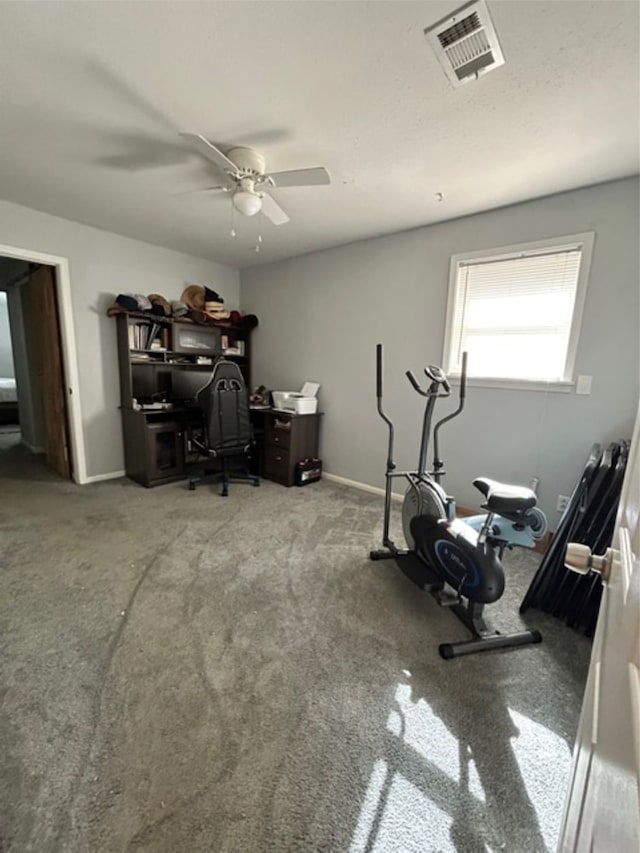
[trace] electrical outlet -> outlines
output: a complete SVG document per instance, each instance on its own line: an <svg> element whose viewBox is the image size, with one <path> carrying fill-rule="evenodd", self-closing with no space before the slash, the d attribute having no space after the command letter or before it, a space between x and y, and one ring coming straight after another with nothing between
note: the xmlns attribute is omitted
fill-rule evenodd
<svg viewBox="0 0 640 853"><path fill-rule="evenodd" d="M592 375L580 375L577 378L575 394L579 395L590 395L591 393Z"/></svg>
<svg viewBox="0 0 640 853"><path fill-rule="evenodd" d="M570 498L569 496L562 495L558 495L557 502L557 508L556 506L558 512L564 512L569 502Z"/></svg>

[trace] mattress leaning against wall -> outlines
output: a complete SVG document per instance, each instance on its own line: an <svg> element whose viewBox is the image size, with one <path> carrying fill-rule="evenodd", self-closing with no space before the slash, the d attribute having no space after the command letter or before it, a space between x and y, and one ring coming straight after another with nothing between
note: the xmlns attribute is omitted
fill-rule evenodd
<svg viewBox="0 0 640 853"><path fill-rule="evenodd" d="M594 554L603 554L611 544L629 450L629 441L621 440L610 444L604 449L598 444L593 445L580 479L576 485L566 509L520 607L521 614L532 607L562 619L569 626L592 636L595 630L603 584L598 574L579 575L566 568L564 562L566 547L569 541L587 545Z"/></svg>

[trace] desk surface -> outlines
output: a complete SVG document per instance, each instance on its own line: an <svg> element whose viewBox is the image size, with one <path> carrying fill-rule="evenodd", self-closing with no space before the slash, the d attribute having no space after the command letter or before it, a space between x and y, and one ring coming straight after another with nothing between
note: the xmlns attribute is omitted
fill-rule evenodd
<svg viewBox="0 0 640 853"><path fill-rule="evenodd" d="M177 405L169 407L141 407L132 409L146 415L173 415L187 413L196 413L202 410L198 405L187 406L183 405ZM314 413L298 413L288 410L277 409L270 407L260 407L250 406L250 412L252 413L283 415L296 418L323 415L324 413L319 411Z"/></svg>
<svg viewBox="0 0 640 853"><path fill-rule="evenodd" d="M312 413L298 413L288 410L277 409L270 407L250 407L250 412L258 412L266 414L285 415L292 417L304 417L322 415L325 413L319 411Z"/></svg>

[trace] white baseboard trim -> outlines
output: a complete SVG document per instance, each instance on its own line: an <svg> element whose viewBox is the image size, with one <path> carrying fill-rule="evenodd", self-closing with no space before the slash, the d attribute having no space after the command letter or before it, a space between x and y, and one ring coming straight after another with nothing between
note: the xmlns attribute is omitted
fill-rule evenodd
<svg viewBox="0 0 640 853"><path fill-rule="evenodd" d="M323 471L322 477L330 481L369 493L384 497L385 491L383 488L371 486L367 484L356 481ZM403 495L396 493L392 493L392 498L398 501L402 501L404 497Z"/></svg>
<svg viewBox="0 0 640 853"><path fill-rule="evenodd" d="M33 453L44 453L44 448L42 447L35 446L31 444L23 438L21 438L21 443L29 450Z"/></svg>
<svg viewBox="0 0 640 853"><path fill-rule="evenodd" d="M120 478L124 477L126 473L124 470L109 473L96 475L88 476L83 480L83 484L87 484L97 482Z"/></svg>

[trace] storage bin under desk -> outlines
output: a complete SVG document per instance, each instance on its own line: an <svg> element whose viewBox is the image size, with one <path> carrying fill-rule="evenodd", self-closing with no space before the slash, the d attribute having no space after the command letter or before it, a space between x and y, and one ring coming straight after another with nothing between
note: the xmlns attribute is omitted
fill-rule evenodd
<svg viewBox="0 0 640 853"><path fill-rule="evenodd" d="M295 466L301 460L308 457L317 457L319 445L319 426L322 413L306 414L270 411L264 412L264 425L262 463L262 476L288 486L295 485Z"/></svg>

